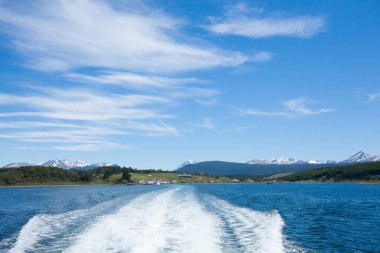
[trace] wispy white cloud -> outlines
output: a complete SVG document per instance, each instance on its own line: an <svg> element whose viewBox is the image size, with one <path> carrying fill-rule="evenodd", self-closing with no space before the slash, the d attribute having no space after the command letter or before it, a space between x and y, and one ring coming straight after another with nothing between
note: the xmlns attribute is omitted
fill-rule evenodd
<svg viewBox="0 0 380 253"><path fill-rule="evenodd" d="M234 132L235 131L239 133L242 133L247 131L251 129L256 127L256 125L248 125L246 126L238 126L234 128Z"/></svg>
<svg viewBox="0 0 380 253"><path fill-rule="evenodd" d="M16 147L16 149L23 150L39 150L43 151L50 150L67 151L88 152L101 151L119 149L127 149L131 148L131 146L119 145L121 144L110 142L102 142L104 143L92 144L86 144L66 145L62 145L45 147L27 146L22 146Z"/></svg>
<svg viewBox="0 0 380 253"><path fill-rule="evenodd" d="M181 30L183 23L182 21L146 6L140 8L132 3L121 5L116 8L106 1L94 1L84 0L80 1L68 0L59 1L35 1L26 6L21 10L6 6L0 7L0 22L8 25L7 32L12 36L14 44L29 60L28 66L36 69L48 71L59 71L84 67L92 67L156 73L156 72L165 73L207 69L218 67L239 65L247 61L247 57L238 52L227 51L208 44L203 41L197 41L186 36Z"/></svg>
<svg viewBox="0 0 380 253"><path fill-rule="evenodd" d="M146 74L145 75L128 72L112 72L108 71L108 72L96 75L72 73L65 74L65 76L73 80L92 83L108 84L113 85L123 86L135 89L141 90L149 88L171 88L186 85L184 84L202 83L203 81L196 78L187 78L169 77Z"/></svg>
<svg viewBox="0 0 380 253"><path fill-rule="evenodd" d="M203 98L195 99L196 102L202 105L208 106L212 106L221 105L218 99L213 96L211 97L207 97Z"/></svg>
<svg viewBox="0 0 380 253"><path fill-rule="evenodd" d="M244 115L249 115L262 116L279 117L287 117L291 115L287 112L281 112L283 111L277 112L270 112L257 109L253 108L235 108L239 114Z"/></svg>
<svg viewBox="0 0 380 253"><path fill-rule="evenodd" d="M168 135L181 135L177 129L163 120L175 118L170 114L161 113L162 108L171 104L171 99L159 96L155 96L134 94L122 95L85 89L66 89L33 87L27 94L10 94L0 93L0 107L14 106L12 112L0 112L1 121L0 126L3 130L0 135L0 139L12 139L18 141L32 143L64 143L72 145L56 145L51 149L64 150L83 150L90 151L102 146L110 148L117 147L116 142L111 140L123 136L136 134L153 136Z"/></svg>
<svg viewBox="0 0 380 253"><path fill-rule="evenodd" d="M266 116L271 117L285 117L290 118L306 116L310 116L336 111L333 109L328 108L312 109L307 105L319 103L317 101L306 98L302 98L298 98L290 100L286 100L282 102L284 109L279 111L266 111L254 108L235 108L239 114L244 115Z"/></svg>
<svg viewBox="0 0 380 253"><path fill-rule="evenodd" d="M193 99L197 100L208 99L212 99L219 94L219 91L215 89L201 88L196 87L192 86L194 87L187 87L182 89L172 90L169 94L165 91L163 91L167 96L172 98L175 99Z"/></svg>
<svg viewBox="0 0 380 253"><path fill-rule="evenodd" d="M26 121L8 121L10 122L0 123L0 128L11 128L9 129L18 128L48 128L52 127L59 128L81 128L82 126L74 124L63 123L55 122L44 122Z"/></svg>
<svg viewBox="0 0 380 253"><path fill-rule="evenodd" d="M180 133L175 127L165 123L160 120L157 122L143 122L133 121L125 122L124 125L127 129L142 131L144 135L154 136L169 135L173 135L177 136L181 135Z"/></svg>
<svg viewBox="0 0 380 253"><path fill-rule="evenodd" d="M262 52L259 52L252 56L251 61L256 62L266 62L270 60L271 60L272 56L273 56L272 53L264 51L260 51Z"/></svg>
<svg viewBox="0 0 380 253"><path fill-rule="evenodd" d="M63 83L70 79L70 84L88 88L53 88L64 84L57 84L20 90L16 94L0 93L0 124L1 132L0 139L11 139L21 143L48 145L49 150L94 151L102 147L119 148L126 136L135 134L147 136L173 135L178 137L182 132L172 125L176 115L167 109L182 100L191 99L202 105L219 105L218 96L220 91L202 86L208 82L191 76L186 76L189 71L226 67L242 66L245 62L266 62L272 59L272 52L258 51L252 55L246 55L237 51L225 50L198 39L191 38L185 34L183 20L132 2L120 4L111 1L69 0L47 1L39 0L21 5L0 0L0 29L8 35L10 40L23 58L26 66L45 72L57 71ZM213 19L213 23L207 28L219 34L233 34L257 38L272 36L310 37L321 31L326 22L323 17L304 17L262 16L263 9L249 7L245 4L237 4L227 15L225 19ZM305 106L311 101L284 101L285 111L269 112L252 109L245 109L245 114L269 116L312 115L326 112L330 109L313 110ZM198 122L187 124L194 129L215 129L215 124L211 118L205 118ZM27 148L47 148L36 145ZM105 90L118 90L113 93Z"/></svg>
<svg viewBox="0 0 380 253"><path fill-rule="evenodd" d="M376 92L378 93L372 93L367 95L367 100L368 102L372 102L377 99L380 98L380 92Z"/></svg>
<svg viewBox="0 0 380 253"><path fill-rule="evenodd" d="M321 32L324 28L326 24L326 18L322 16L294 16L290 17L281 15L267 15L263 9L251 8L245 4L239 3L231 8L226 14L226 18L211 18L211 23L206 29L218 34L229 35L237 35L252 38L261 38L279 36L283 36L305 38L311 37Z"/></svg>
<svg viewBox="0 0 380 253"><path fill-rule="evenodd" d="M53 88L44 88L43 94L33 95L20 95L0 94L0 105L22 105L28 108L30 111L20 111L14 113L19 113L18 115L43 117L47 118L65 120L96 121L118 119L146 119L169 118L173 116L169 115L159 114L153 110L144 108L145 105L160 104L170 102L165 98L156 96L136 95L101 94L93 91L78 89L72 89L68 90ZM0 113L1 116L7 115L12 116L7 113Z"/></svg>
<svg viewBox="0 0 380 253"><path fill-rule="evenodd" d="M91 152L96 151L113 149L118 148L127 148L124 146L119 145L121 144L109 142L108 143L96 144L88 144L72 145L52 146L51 149L55 150L72 151Z"/></svg>
<svg viewBox="0 0 380 253"><path fill-rule="evenodd" d="M255 6L250 5L245 2L237 2L237 3L230 5L227 6L226 11L226 15L229 16L234 16L248 14L259 14L264 12L265 10L263 7Z"/></svg>
<svg viewBox="0 0 380 253"><path fill-rule="evenodd" d="M120 136L128 134L123 131L110 128L97 126L95 130L90 127L84 127L79 130L74 131L70 130L65 130L52 128L47 130L41 131L15 131L7 132L0 134L0 139L13 139L24 142L35 143L67 143L102 144L109 142L106 137L115 135Z"/></svg>
<svg viewBox="0 0 380 253"><path fill-rule="evenodd" d="M65 75L67 77L73 80L88 83L93 83L106 84L120 86L130 89L146 92L174 100L185 99L191 99L203 105L215 105L219 102L216 97L219 93L219 91L214 89L210 89L202 87L197 87L208 82L195 78L166 77L147 74L147 75L124 72L109 72L104 74L94 75L70 73ZM255 61L266 61L266 55L261 55L263 56L258 55Z"/></svg>
<svg viewBox="0 0 380 253"><path fill-rule="evenodd" d="M307 104L319 103L317 101L306 98L298 98L296 99L283 101L284 106L286 107L288 111L295 113L297 115L305 115L305 116L309 115L313 115L330 112L335 111L332 109L326 108L316 109L312 109L308 107L307 108Z"/></svg>
<svg viewBox="0 0 380 253"><path fill-rule="evenodd" d="M215 128L215 125L212 119L207 117L207 118L202 119L202 121L201 122L191 123L190 126L198 128L203 128L211 130Z"/></svg>
<svg viewBox="0 0 380 253"><path fill-rule="evenodd" d="M195 101L202 105L210 106L211 105L216 105L219 103L216 97L219 93L219 91L215 89L204 88L203 85L207 83L206 81L195 78L167 77L148 74L138 74L126 72L109 72L101 74L95 75L71 73L64 75L72 80L93 84L95 83L113 85L119 86L134 90L145 92L169 99L173 101L186 99L190 99ZM268 56L266 54L260 55L258 54L254 61L266 61Z"/></svg>

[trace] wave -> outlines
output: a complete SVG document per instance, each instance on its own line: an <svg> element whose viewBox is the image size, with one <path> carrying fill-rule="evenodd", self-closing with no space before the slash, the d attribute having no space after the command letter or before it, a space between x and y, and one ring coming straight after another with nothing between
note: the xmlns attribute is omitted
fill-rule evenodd
<svg viewBox="0 0 380 253"><path fill-rule="evenodd" d="M290 247L282 232L284 224L279 212L260 212L245 208L235 206L226 201L210 196L200 198L191 187L178 187L142 194L118 208L112 210L106 205L101 205L91 209L75 211L57 215L36 215L21 230L14 246L9 252L63 252L67 253L86 252L121 252L142 253L165 252L197 253L202 252L213 253L226 252L230 253L237 252L302 252L294 246Z"/></svg>
<svg viewBox="0 0 380 253"><path fill-rule="evenodd" d="M34 216L25 224L17 235L10 239L15 241L12 247L8 252L10 253L33 252L61 252L63 247L67 246L74 237L76 233L79 233L83 227L90 223L98 217L115 209L120 202L121 198L118 198L111 201L105 202L88 209L76 210L60 214L39 214Z"/></svg>
<svg viewBox="0 0 380 253"><path fill-rule="evenodd" d="M277 211L265 212L255 211L248 208L238 207L229 203L229 202L210 196L206 196L205 201L214 214L219 217L224 245L223 248L228 252L269 252L273 253L294 252L304 252L304 250L297 246L294 242L288 241L283 233L284 222L281 216Z"/></svg>
<svg viewBox="0 0 380 253"><path fill-rule="evenodd" d="M182 192L177 189L173 189L160 194L150 193L139 197L113 214L106 217L86 230L66 252L131 252L135 253L166 252L220 252L216 228L217 221L213 215L205 213L199 203L195 201L195 196L191 194Z"/></svg>

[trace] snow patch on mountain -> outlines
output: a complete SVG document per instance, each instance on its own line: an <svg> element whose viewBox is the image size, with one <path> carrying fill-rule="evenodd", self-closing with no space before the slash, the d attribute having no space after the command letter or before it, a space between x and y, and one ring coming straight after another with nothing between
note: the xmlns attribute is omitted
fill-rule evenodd
<svg viewBox="0 0 380 253"><path fill-rule="evenodd" d="M187 165L194 164L198 163L197 162L193 160L189 160L184 162L176 169L179 169Z"/></svg>
<svg viewBox="0 0 380 253"><path fill-rule="evenodd" d="M335 163L335 161L326 161L312 160L307 160L306 163L311 164L322 164L331 163Z"/></svg>
<svg viewBox="0 0 380 253"><path fill-rule="evenodd" d="M372 155L369 154L362 151L360 151L358 152L347 159L342 161L341 163L360 163L367 162L380 161L380 156Z"/></svg>
<svg viewBox="0 0 380 253"><path fill-rule="evenodd" d="M41 166L50 167L54 167L66 169L76 168L80 168L85 167L90 165L82 161L79 161L71 162L67 160L61 160L55 159L57 160L52 160L42 163Z"/></svg>
<svg viewBox="0 0 380 253"><path fill-rule="evenodd" d="M276 158L268 159L255 159L247 162L245 163L252 164L262 164L281 165L300 164L304 164L308 163L306 161L298 160L293 158L289 158L275 157Z"/></svg>
<svg viewBox="0 0 380 253"><path fill-rule="evenodd" d="M78 161L73 162L66 160L62 160L56 159L54 160L50 160L45 162L39 163L16 162L11 163L4 166L3 168L13 168L27 166L38 166L51 167L55 167L65 169L71 169L75 168L90 169L100 167L104 167L117 166L117 164L105 163L101 163L89 164L83 161L76 160Z"/></svg>
<svg viewBox="0 0 380 253"><path fill-rule="evenodd" d="M278 158L278 157L266 160L260 159L255 159L247 162L245 163L252 164L265 164L280 165L301 164L335 164L339 163L343 164L358 163L367 162L380 161L380 156L372 155L366 153L362 151L360 151L350 157L349 158L339 162L332 160L323 161L315 160L299 160L292 158Z"/></svg>
<svg viewBox="0 0 380 253"><path fill-rule="evenodd" d="M11 163L10 163L4 166L3 168L14 168L26 166L31 166L38 165L34 163L20 162L13 162Z"/></svg>
<svg viewBox="0 0 380 253"><path fill-rule="evenodd" d="M329 165L333 166L337 164L341 164L360 163L365 162L380 161L380 156L370 155L362 151L360 151L350 157L349 158L339 162L334 160L328 160L324 161L312 159L310 160L300 160L292 158L275 157L271 159L254 159L245 163L254 165L256 164L259 165L291 165L304 164L319 165L317 164L325 165ZM188 160L180 165L177 169L179 169L187 165L198 163L192 160Z"/></svg>

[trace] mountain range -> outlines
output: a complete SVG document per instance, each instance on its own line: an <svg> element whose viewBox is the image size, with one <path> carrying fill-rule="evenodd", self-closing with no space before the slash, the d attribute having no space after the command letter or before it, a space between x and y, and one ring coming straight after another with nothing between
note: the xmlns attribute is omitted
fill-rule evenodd
<svg viewBox="0 0 380 253"><path fill-rule="evenodd" d="M325 161L313 160L300 160L292 158L289 158L275 157L271 159L254 159L246 162L247 164L274 165L282 165L305 164L343 164L358 163L365 162L380 161L380 156L372 155L369 154L362 151L360 151L346 159L339 162L338 161L330 160ZM180 165L178 169L187 165L192 164L196 164L197 162L192 160L188 160Z"/></svg>
<svg viewBox="0 0 380 253"><path fill-rule="evenodd" d="M359 152L345 160L341 161L340 163L346 164L357 163L371 162L380 161L380 156L375 155L371 155L362 151L359 151Z"/></svg>
<svg viewBox="0 0 380 253"><path fill-rule="evenodd" d="M101 163L89 164L82 161L77 161L73 162L66 160L61 160L55 159L57 160L50 160L45 162L39 163L16 162L11 163L4 166L3 168L13 168L27 166L38 166L51 167L55 167L65 169L80 169L84 170L87 169L91 169L99 167L104 167L117 166L117 164L105 163Z"/></svg>
<svg viewBox="0 0 380 253"><path fill-rule="evenodd" d="M339 162L335 161L301 160L290 158L285 158L277 157L270 159L254 159L244 163L235 163L219 161L198 162L191 160L189 160L181 164L177 169L179 171L207 172L210 168L223 168L224 174L240 172L238 168L243 169L244 173L252 174L250 172L260 169L258 174L281 171L299 171L305 169L330 166L334 164L348 164L368 162L376 161L380 161L380 156L371 155L362 151L360 151L344 160ZM118 166L117 164L107 163L97 163L91 164L81 161L72 162L67 160L60 160L56 159L40 163L14 162L6 165L2 168L12 168L26 166L35 166L56 167L66 169L83 169L81 170L91 169L99 167ZM265 172L260 170L266 167ZM213 173L218 173L218 171L213 171Z"/></svg>
<svg viewBox="0 0 380 253"><path fill-rule="evenodd" d="M370 155L362 151L360 151L344 160L338 162L338 161L299 160L292 158L274 158L266 160L262 159L255 159L244 163L240 163L220 161L209 161L201 162L187 161L176 170L180 172L189 172L206 173L214 175L240 175L263 176L271 175L281 173L299 172L304 170L331 166L345 164L351 164L369 162L380 161L380 156Z"/></svg>

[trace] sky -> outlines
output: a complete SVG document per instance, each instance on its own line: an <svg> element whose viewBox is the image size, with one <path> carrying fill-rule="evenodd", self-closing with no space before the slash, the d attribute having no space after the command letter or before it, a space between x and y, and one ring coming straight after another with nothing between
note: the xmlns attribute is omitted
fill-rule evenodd
<svg viewBox="0 0 380 253"><path fill-rule="evenodd" d="M342 160L360 150L373 154L380 154L380 2L343 0L325 1L271 1L187 0L105 1L76 0L54 1L0 1L0 166L12 162L41 162L53 159L83 160L89 163L108 162L144 169L174 169L185 160L207 161L212 160L243 162L257 158L288 157L299 159Z"/></svg>

